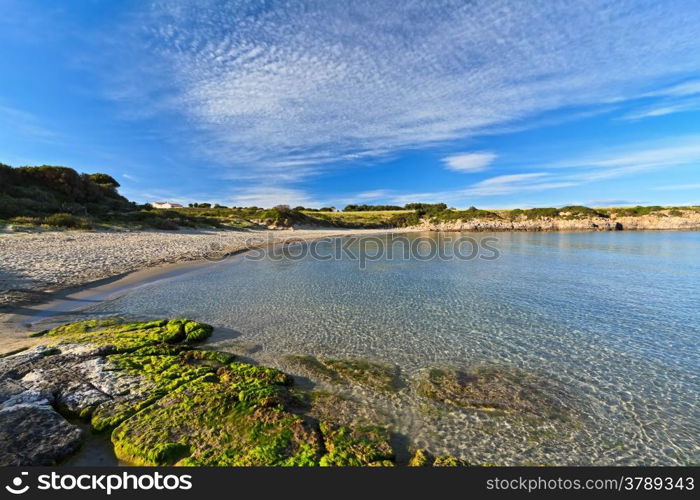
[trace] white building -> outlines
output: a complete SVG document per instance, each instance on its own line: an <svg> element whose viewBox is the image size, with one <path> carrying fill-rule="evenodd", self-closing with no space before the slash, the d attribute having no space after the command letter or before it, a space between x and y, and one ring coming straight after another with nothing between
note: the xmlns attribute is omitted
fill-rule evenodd
<svg viewBox="0 0 700 500"><path fill-rule="evenodd" d="M182 208L182 205L177 203L167 202L152 202L151 205L155 208L159 209L178 208Z"/></svg>

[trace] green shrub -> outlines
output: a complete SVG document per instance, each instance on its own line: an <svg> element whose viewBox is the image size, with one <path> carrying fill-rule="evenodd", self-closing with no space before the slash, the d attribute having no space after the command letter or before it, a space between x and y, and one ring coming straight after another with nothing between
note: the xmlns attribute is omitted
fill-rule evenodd
<svg viewBox="0 0 700 500"><path fill-rule="evenodd" d="M343 210L344 212L367 211L383 211L404 210L404 208L398 206L390 205L369 205L363 204L359 205L355 204L350 204L345 206Z"/></svg>
<svg viewBox="0 0 700 500"><path fill-rule="evenodd" d="M148 225L156 229L165 230L178 230L179 228L177 223L167 219L163 218L154 217L144 220Z"/></svg>
<svg viewBox="0 0 700 500"><path fill-rule="evenodd" d="M40 225L42 221L41 222L41 218L35 217L24 216L20 216L18 217L14 217L9 221L15 224L23 224Z"/></svg>
<svg viewBox="0 0 700 500"><path fill-rule="evenodd" d="M415 212L411 212L409 213L405 213L399 214L392 216L389 220L389 224L393 227L408 227L418 225L420 222L421 217L419 213Z"/></svg>
<svg viewBox="0 0 700 500"><path fill-rule="evenodd" d="M663 210L663 207L659 206L637 206L633 207L615 208L610 210L619 216L642 216L651 214Z"/></svg>
<svg viewBox="0 0 700 500"><path fill-rule="evenodd" d="M89 229L92 227L88 219L77 217L67 213L57 213L44 218L44 223L51 226L55 227L79 229Z"/></svg>
<svg viewBox="0 0 700 500"><path fill-rule="evenodd" d="M89 174L90 181L91 180L97 184L114 188L120 187L120 184L112 177L107 174L101 173Z"/></svg>

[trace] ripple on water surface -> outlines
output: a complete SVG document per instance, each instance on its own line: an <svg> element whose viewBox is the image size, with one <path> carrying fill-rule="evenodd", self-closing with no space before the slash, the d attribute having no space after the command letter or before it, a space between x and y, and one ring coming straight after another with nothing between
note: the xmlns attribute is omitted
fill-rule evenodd
<svg viewBox="0 0 700 500"><path fill-rule="evenodd" d="M222 349L236 342L262 346L255 358L281 367L280 354L300 353L333 358L366 358L399 365L407 387L391 397L360 395L387 415L393 430L410 435L414 445L455 454L474 462L568 464L687 464L700 462L700 387L698 345L700 330L700 232L544 233L496 234L500 258L493 260L376 260L361 269L358 262L349 258L328 261L287 259L251 261L241 256L186 274L140 287L119 298L92 308L91 313L154 317L188 317L227 328L213 339ZM573 418L566 422L515 415L497 415L442 405L428 408L409 383L434 366L464 368L493 365L540 376L571 396ZM435 233L421 237L439 238Z"/></svg>

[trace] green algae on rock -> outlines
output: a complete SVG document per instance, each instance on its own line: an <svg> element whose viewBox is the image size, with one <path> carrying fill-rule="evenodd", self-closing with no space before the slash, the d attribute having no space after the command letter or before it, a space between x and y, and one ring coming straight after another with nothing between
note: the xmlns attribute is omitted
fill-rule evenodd
<svg viewBox="0 0 700 500"><path fill-rule="evenodd" d="M184 319L129 323L109 318L63 325L43 334L56 344L35 355L32 351L2 360L8 369L0 375L28 381L35 385L17 388L18 394L39 390L54 397L51 404L65 414L90 420L93 431L110 431L116 455L126 462L144 465L287 466L379 466L393 465L394 456L387 429L374 426L343 426L335 422L317 420L291 411L299 397L291 387L293 378L275 369L236 362L232 354L195 348L190 344L211 335L211 326ZM331 362L341 377L366 379L385 389L389 380L373 365ZM75 448L80 436L76 440L48 452L59 459ZM22 457L16 454L5 461L23 465ZM354 375L358 369L368 369L372 377ZM54 418L62 418L48 405L36 410L53 412Z"/></svg>
<svg viewBox="0 0 700 500"><path fill-rule="evenodd" d="M472 465L466 461L453 456L444 455L434 456L425 450L419 449L415 451L408 464L409 467L465 467Z"/></svg>
<svg viewBox="0 0 700 500"><path fill-rule="evenodd" d="M65 341L111 346L117 353L106 356L111 372L142 378L142 391L133 397L115 401L110 400L93 408L83 408L83 414L90 413L94 430L114 429L112 439L117 457L128 462L145 465L171 465L178 463L193 465L316 465L322 451L318 431L299 416L287 412L283 405L289 396L286 387L291 384L291 377L274 369L233 362L233 356L227 353L194 349L188 343L206 338L212 331L210 326L184 319L124 324L112 319L66 325L52 330L46 335Z"/></svg>
<svg viewBox="0 0 700 500"><path fill-rule="evenodd" d="M369 388L385 391L395 391L398 387L398 376L396 367L389 366L362 360L338 360L334 359L320 360L312 356L298 355L289 355L284 358L292 364L325 380L334 384L354 382Z"/></svg>
<svg viewBox="0 0 700 500"><path fill-rule="evenodd" d="M68 343L88 343L96 345L111 345L116 352L127 352L148 346L163 343L195 342L204 340L211 335L213 328L209 325L185 319L164 320L141 323L124 323L115 318L82 321L60 326L49 331L44 335Z"/></svg>
<svg viewBox="0 0 700 500"><path fill-rule="evenodd" d="M146 465L280 466L287 465L315 465L321 454L320 440L317 432L299 416L286 412L279 403L277 391L262 390L255 373L251 373L252 378L236 376L223 382L214 378L198 380L179 388L124 422L113 431L112 440L117 456L129 462Z"/></svg>
<svg viewBox="0 0 700 500"><path fill-rule="evenodd" d="M321 422L320 427L323 436L327 454L320 459L320 466L393 466L394 453L388 440L389 435L386 429L376 426L354 427L338 426L325 422Z"/></svg>

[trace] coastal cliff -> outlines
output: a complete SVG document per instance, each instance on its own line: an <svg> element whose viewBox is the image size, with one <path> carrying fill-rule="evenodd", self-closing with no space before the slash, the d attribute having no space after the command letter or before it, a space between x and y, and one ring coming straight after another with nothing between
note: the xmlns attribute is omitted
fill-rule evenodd
<svg viewBox="0 0 700 500"><path fill-rule="evenodd" d="M424 218L414 227L427 231L605 231L628 230L695 230L700 229L700 212L689 210L666 210L647 215L635 216L611 214L605 217L600 216L586 217L540 217L532 219L523 216L512 219L508 218L480 217L447 221Z"/></svg>

